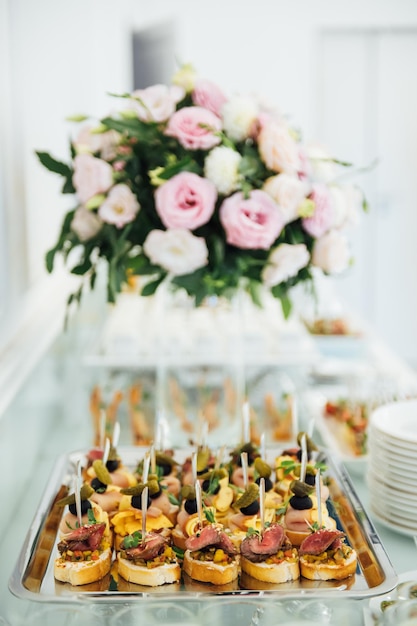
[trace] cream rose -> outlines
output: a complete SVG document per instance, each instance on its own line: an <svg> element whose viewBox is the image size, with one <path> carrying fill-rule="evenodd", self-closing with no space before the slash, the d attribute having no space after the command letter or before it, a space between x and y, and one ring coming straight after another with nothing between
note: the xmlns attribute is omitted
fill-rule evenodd
<svg viewBox="0 0 417 626"><path fill-rule="evenodd" d="M267 287L272 287L286 281L298 274L299 270L308 265L310 259L310 255L305 244L295 244L293 245L284 243L275 248L270 255L268 260L268 264L264 269L262 273L262 280Z"/></svg>
<svg viewBox="0 0 417 626"><path fill-rule="evenodd" d="M174 276L178 276L191 273L207 264L208 260L208 250L204 238L194 236L189 230L183 229L171 229L164 231L155 229L149 233L144 243L143 248L145 253L153 264L158 265L168 271Z"/></svg>
<svg viewBox="0 0 417 626"><path fill-rule="evenodd" d="M105 160L110 160L116 157L116 149L120 141L120 135L117 131L111 130L104 132L94 132L94 127L90 125L84 125L79 131L73 143L75 149L77 153L91 153L91 154L99 152L101 157Z"/></svg>
<svg viewBox="0 0 417 626"><path fill-rule="evenodd" d="M176 109L176 104L185 97L185 91L182 87L176 86L168 86L158 84L141 90L137 90L132 93L132 102L134 109L137 113L139 119L145 122L164 122L173 114Z"/></svg>
<svg viewBox="0 0 417 626"><path fill-rule="evenodd" d="M133 221L140 208L139 204L136 197L128 186L124 184L120 184L113 187L109 193L106 199L99 208L99 215L102 220L107 223L113 224L120 228Z"/></svg>
<svg viewBox="0 0 417 626"><path fill-rule="evenodd" d="M342 186L336 185L331 185L329 188L329 192L331 196L334 216L333 223L333 228L343 228L357 225L360 219L360 210L363 200L363 195L361 191L352 185L346 185Z"/></svg>
<svg viewBox="0 0 417 626"><path fill-rule="evenodd" d="M300 180L298 177L284 173L268 178L263 185L263 190L270 195L279 206L286 224L293 221L299 217L298 209L301 204L308 195L310 191L310 185L305 181Z"/></svg>
<svg viewBox="0 0 417 626"><path fill-rule="evenodd" d="M313 248L312 255L312 263L328 274L337 274L346 270L349 265L351 256L347 239L340 231L332 230L316 240Z"/></svg>
<svg viewBox="0 0 417 626"><path fill-rule="evenodd" d="M86 242L96 236L103 226L103 223L96 213L81 206L76 209L71 224L71 229L77 236L81 242Z"/></svg>
<svg viewBox="0 0 417 626"><path fill-rule="evenodd" d="M205 159L204 168L204 174L215 186L218 192L222 194L227 195L234 191L238 188L239 180L239 166L242 158L239 152L225 146L219 146L212 149Z"/></svg>
<svg viewBox="0 0 417 626"><path fill-rule="evenodd" d="M257 102L252 98L245 96L234 96L224 104L222 108L223 126L226 133L233 141L242 141L251 136L252 132L257 120L259 109Z"/></svg>
<svg viewBox="0 0 417 626"><path fill-rule="evenodd" d="M291 134L289 128L284 124L273 120L265 123L261 129L258 138L258 148L262 159L269 169L277 173L284 172L293 175L297 173L300 168L299 146Z"/></svg>
<svg viewBox="0 0 417 626"><path fill-rule="evenodd" d="M74 165L73 184L80 201L85 204L89 199L98 194L108 191L113 183L113 171L111 166L106 162L101 159L94 157L90 154L78 154L74 159Z"/></svg>

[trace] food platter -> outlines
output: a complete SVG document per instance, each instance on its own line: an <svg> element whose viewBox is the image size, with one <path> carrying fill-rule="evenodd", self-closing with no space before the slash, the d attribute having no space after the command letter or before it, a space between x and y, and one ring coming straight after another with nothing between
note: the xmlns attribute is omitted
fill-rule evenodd
<svg viewBox="0 0 417 626"><path fill-rule="evenodd" d="M347 540L358 553L358 567L355 575L342 581L311 581L306 579L274 585L241 577L234 583L217 587L206 583L195 583L183 575L180 583L156 588L143 587L125 582L117 574L117 566L113 566L111 572L101 581L80 587L75 587L54 580L53 563L57 554L58 529L62 516L62 507L57 506L57 501L68 493L73 483L78 462L86 457L86 451L77 451L60 457L57 461L26 537L9 583L10 592L19 597L42 602L119 602L134 601L155 596L157 600L168 599L194 600L209 596L255 596L302 597L311 595L315 597L369 597L389 592L397 583L397 576L376 531L357 496L349 477L341 464L322 449L321 453L327 466L325 474L330 492L329 511L340 529L346 533ZM119 449L119 453L127 467L134 468L144 456L146 448L132 446ZM175 458L180 462L191 454L192 448L175 449ZM267 448L267 458L274 458L282 451Z"/></svg>

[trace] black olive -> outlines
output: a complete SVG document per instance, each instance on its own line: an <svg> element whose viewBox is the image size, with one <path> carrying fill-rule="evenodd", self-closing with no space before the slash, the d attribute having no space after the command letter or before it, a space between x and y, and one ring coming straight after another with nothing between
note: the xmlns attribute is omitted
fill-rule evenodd
<svg viewBox="0 0 417 626"><path fill-rule="evenodd" d="M156 467L160 468L162 475L162 476L166 476L170 474L172 469L172 466L168 464L158 464L158 466Z"/></svg>
<svg viewBox="0 0 417 626"><path fill-rule="evenodd" d="M256 500L254 502L247 506L240 509L241 513L245 515L254 515L258 513L260 507L259 502L260 501Z"/></svg>
<svg viewBox="0 0 417 626"><path fill-rule="evenodd" d="M85 515L88 511L88 510L92 508L91 502L88 500L81 500L81 515ZM69 505L69 510L73 515L77 515L76 503L73 503Z"/></svg>
<svg viewBox="0 0 417 626"><path fill-rule="evenodd" d="M157 498L161 495L162 491L160 487L157 492L149 495L150 499L152 499L152 500Z"/></svg>
<svg viewBox="0 0 417 626"><path fill-rule="evenodd" d="M139 510L142 510L142 498L141 494L136 496L132 496L131 503L133 508L135 508ZM150 506L151 502L149 495L148 496L147 504L147 508Z"/></svg>
<svg viewBox="0 0 417 626"><path fill-rule="evenodd" d="M267 492L269 491L273 488L273 484L270 478L266 477L264 478L265 484L265 491ZM255 482L256 482L256 484L260 485L260 483L261 477L258 477Z"/></svg>
<svg viewBox="0 0 417 626"><path fill-rule="evenodd" d="M186 500L184 504L184 508L187 513L191 515L195 514L197 511L197 503L196 499L189 499L191 500Z"/></svg>
<svg viewBox="0 0 417 626"><path fill-rule="evenodd" d="M96 477L92 479L91 483L90 483L95 492L99 493L103 493L107 490L107 486L106 484L101 482L101 481Z"/></svg>
<svg viewBox="0 0 417 626"><path fill-rule="evenodd" d="M303 481L309 485L314 486L315 484L315 475L313 474L306 474L305 477L305 481Z"/></svg>
<svg viewBox="0 0 417 626"><path fill-rule="evenodd" d="M113 460L108 460L106 464L106 467L109 472L113 472L117 469L119 468L120 462L118 459L111 459Z"/></svg>
<svg viewBox="0 0 417 626"><path fill-rule="evenodd" d="M197 476L200 476L204 474L209 470L208 466L206 466L203 470L197 471Z"/></svg>
<svg viewBox="0 0 417 626"><path fill-rule="evenodd" d="M205 492L209 492L209 493L214 495L218 493L220 489L220 485L218 484L213 491L213 489L210 489L210 481L211 480L207 479L203 481L202 486L202 490Z"/></svg>
<svg viewBox="0 0 417 626"><path fill-rule="evenodd" d="M310 497L308 496L296 496L294 495L290 500L289 502L293 509L300 510L310 509L313 507L313 503Z"/></svg>

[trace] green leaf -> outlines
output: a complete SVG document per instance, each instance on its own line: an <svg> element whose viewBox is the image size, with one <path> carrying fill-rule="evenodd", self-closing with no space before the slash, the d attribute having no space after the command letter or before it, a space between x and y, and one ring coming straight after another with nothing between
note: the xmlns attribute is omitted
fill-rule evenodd
<svg viewBox="0 0 417 626"><path fill-rule="evenodd" d="M283 294L280 298L282 310L283 311L284 319L288 319L289 316L291 312L292 306L292 305L291 301L287 294Z"/></svg>
<svg viewBox="0 0 417 626"><path fill-rule="evenodd" d="M52 157L49 153L45 152L37 152L36 153L42 165L49 170L62 176L68 178L72 176L72 171L70 167L64 163L61 162Z"/></svg>
<svg viewBox="0 0 417 626"><path fill-rule="evenodd" d="M91 268L92 267L92 263L90 259L86 258L83 262L75 266L70 270L72 274L79 275L83 275L88 272Z"/></svg>
<svg viewBox="0 0 417 626"><path fill-rule="evenodd" d="M57 252L57 248L52 248L52 249L48 251L45 258L46 266L48 273L52 273L53 269L54 261L55 256Z"/></svg>
<svg viewBox="0 0 417 626"><path fill-rule="evenodd" d="M142 297L143 296L149 296L154 295L157 289L164 279L165 278L165 274L164 274L157 279L146 284L143 288L141 292Z"/></svg>

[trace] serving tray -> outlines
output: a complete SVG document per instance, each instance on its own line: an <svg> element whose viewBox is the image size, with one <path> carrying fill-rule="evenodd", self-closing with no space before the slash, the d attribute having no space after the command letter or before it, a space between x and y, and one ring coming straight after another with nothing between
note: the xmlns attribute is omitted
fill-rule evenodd
<svg viewBox="0 0 417 626"><path fill-rule="evenodd" d="M126 601L152 597L187 600L207 596L274 595L280 597L342 597L361 598L384 594L392 590L397 582L397 576L374 527L362 505L348 476L342 465L323 449L321 453L327 466L324 476L327 480L330 493L328 504L330 515L336 519L337 526L346 533L347 540L358 553L358 567L355 575L342 581L312 581L302 578L294 582L279 584L267 584L244 575L230 585L218 586L193 581L184 573L179 584L172 584L154 588L139 586L125 581L117 575L117 563L113 565L111 572L102 580L89 585L75 587L56 581L53 575L53 561L58 556L57 543L57 532L64 508L56 505L57 501L71 491L78 462L86 459L86 451L77 451L58 458L28 533L9 582L9 590L18 597L42 602L83 602L88 601L113 602ZM133 469L144 456L148 448L138 447L119 447L118 451L125 465ZM180 463L193 452L191 448L175 449L175 459ZM269 462L280 454L280 450L267 447L267 458Z"/></svg>

